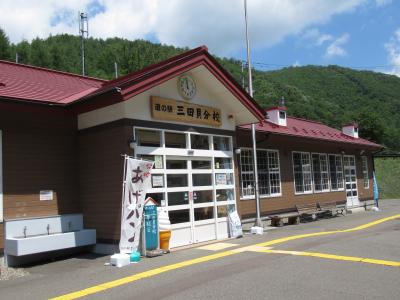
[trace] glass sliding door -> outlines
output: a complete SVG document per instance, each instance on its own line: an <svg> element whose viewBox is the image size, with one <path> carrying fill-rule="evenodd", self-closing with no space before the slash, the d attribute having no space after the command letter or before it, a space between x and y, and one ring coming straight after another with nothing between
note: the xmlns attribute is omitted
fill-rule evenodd
<svg viewBox="0 0 400 300"><path fill-rule="evenodd" d="M175 132L164 130L156 130L145 128L135 128L134 132L138 135L145 134L144 138L136 137L136 140L141 141L142 146L137 147L137 153L140 158L156 161L155 167L152 171L152 189L148 192L148 196L154 196L158 204L167 208L172 226L171 248L175 247L228 237L228 220L227 216L229 212L235 210L235 201L233 163L232 138L228 136L219 136L186 132Z"/></svg>
<svg viewBox="0 0 400 300"><path fill-rule="evenodd" d="M360 206L359 198L358 197L357 178L356 173L355 156L345 155L343 157L343 165L345 181L345 186L347 201L347 205L350 209L352 207L356 207Z"/></svg>

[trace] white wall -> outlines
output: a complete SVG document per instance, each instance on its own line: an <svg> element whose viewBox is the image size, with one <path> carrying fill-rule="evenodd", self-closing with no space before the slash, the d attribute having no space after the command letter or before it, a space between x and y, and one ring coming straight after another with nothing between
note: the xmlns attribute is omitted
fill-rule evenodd
<svg viewBox="0 0 400 300"><path fill-rule="evenodd" d="M144 120L151 120L179 124L184 123L159 120L152 119L151 115L150 96L156 96L183 101L185 100L179 95L177 88L177 76L128 100L79 115L78 118L78 128L83 129L106 123L124 118ZM242 104L202 65L188 72L194 79L196 83L197 92L194 98L188 102L221 109L221 118L222 124L218 129L235 130L236 125L240 124L247 124L256 121L255 117L248 111L246 107ZM228 118L229 115L234 115L233 119ZM212 127L205 125L197 125L195 126Z"/></svg>
<svg viewBox="0 0 400 300"><path fill-rule="evenodd" d="M0 129L0 222L3 222L3 174L2 157L2 132Z"/></svg>

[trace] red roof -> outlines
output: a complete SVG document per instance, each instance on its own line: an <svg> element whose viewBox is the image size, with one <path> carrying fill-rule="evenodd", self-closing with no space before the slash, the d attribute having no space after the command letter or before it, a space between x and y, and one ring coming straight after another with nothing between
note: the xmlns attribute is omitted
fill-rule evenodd
<svg viewBox="0 0 400 300"><path fill-rule="evenodd" d="M0 98L12 99L19 101L29 101L67 105L79 101L78 112L83 112L114 104L128 99L168 80L201 65L208 69L259 121L263 120L264 112L258 104L233 78L208 52L207 47L203 46L186 52L128 75L109 81L41 68L4 61L0 61ZM108 91L112 93L105 96Z"/></svg>
<svg viewBox="0 0 400 300"><path fill-rule="evenodd" d="M42 68L5 61L0 61L0 98L5 98L26 101L51 103L64 105L75 101L91 93L101 87L105 81L103 80Z"/></svg>
<svg viewBox="0 0 400 300"><path fill-rule="evenodd" d="M307 120L288 116L287 119L287 126L280 126L265 120L260 124L256 124L256 130L260 132L265 132L283 135L296 136L296 137L316 139L326 141L348 143L371 147L374 148L384 148L380 145L361 138L354 138L344 134L339 130L328 126L316 121ZM248 125L240 126L240 128L246 129L250 129L252 125Z"/></svg>

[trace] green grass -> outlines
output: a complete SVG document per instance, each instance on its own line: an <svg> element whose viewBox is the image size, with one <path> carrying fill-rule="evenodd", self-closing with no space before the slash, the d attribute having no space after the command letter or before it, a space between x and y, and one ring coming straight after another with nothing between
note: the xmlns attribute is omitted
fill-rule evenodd
<svg viewBox="0 0 400 300"><path fill-rule="evenodd" d="M381 199L400 199L400 158L375 158L375 168L378 186L381 192Z"/></svg>

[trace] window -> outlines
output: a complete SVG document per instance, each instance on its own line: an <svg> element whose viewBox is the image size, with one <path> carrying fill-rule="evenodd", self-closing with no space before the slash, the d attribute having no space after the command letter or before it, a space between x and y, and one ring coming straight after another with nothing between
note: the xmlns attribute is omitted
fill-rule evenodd
<svg viewBox="0 0 400 300"><path fill-rule="evenodd" d="M157 147L161 147L161 131L154 130L136 129L135 134L136 139L137 143L138 146Z"/></svg>
<svg viewBox="0 0 400 300"><path fill-rule="evenodd" d="M342 190L344 189L343 174L342 158L341 155L336 155L330 154L329 157L329 167L330 173L331 187L331 191L337 191Z"/></svg>
<svg viewBox="0 0 400 300"><path fill-rule="evenodd" d="M170 148L186 148L186 134L182 133L166 132L165 133L165 147Z"/></svg>
<svg viewBox="0 0 400 300"><path fill-rule="evenodd" d="M285 111L279 111L279 115L280 119L285 119L286 118L286 114Z"/></svg>
<svg viewBox="0 0 400 300"><path fill-rule="evenodd" d="M229 151L231 150L230 142L230 138L228 137L224 137L214 136L213 139L214 150Z"/></svg>
<svg viewBox="0 0 400 300"><path fill-rule="evenodd" d="M257 150L257 161L258 171L259 191L261 196L268 196L281 195L279 159L279 153L275 150ZM243 197L254 196L254 181L253 158L251 149L241 149L240 159L241 171L241 196Z"/></svg>
<svg viewBox="0 0 400 300"><path fill-rule="evenodd" d="M166 169L187 169L187 161L185 160L180 160L168 159L167 157L166 162Z"/></svg>
<svg viewBox="0 0 400 300"><path fill-rule="evenodd" d="M241 149L240 157L241 179L241 197L254 196L254 185L253 187L254 181L253 160L251 150L247 149Z"/></svg>
<svg viewBox="0 0 400 300"><path fill-rule="evenodd" d="M226 158L216 157L215 160L215 166L214 164L215 169L232 169L232 159L230 158Z"/></svg>
<svg viewBox="0 0 400 300"><path fill-rule="evenodd" d="M294 173L295 189L295 193L299 194L304 193L312 193L312 184L311 167L310 154L302 152L293 152L293 165Z"/></svg>
<svg viewBox="0 0 400 300"><path fill-rule="evenodd" d="M363 178L364 188L367 189L369 188L369 183L368 168L368 164L366 155L361 157L362 161L362 166Z"/></svg>
<svg viewBox="0 0 400 300"><path fill-rule="evenodd" d="M312 165L313 175L314 187L314 191L317 192L329 191L329 181L328 168L327 155L325 154L321 154L313 153L312 156Z"/></svg>
<svg viewBox="0 0 400 300"><path fill-rule="evenodd" d="M212 174L192 174L192 178L193 186L211 186L212 184Z"/></svg>
<svg viewBox="0 0 400 300"><path fill-rule="evenodd" d="M192 160L192 169L211 169L211 161L209 160Z"/></svg>
<svg viewBox="0 0 400 300"><path fill-rule="evenodd" d="M209 142L209 136L205 135L191 134L191 149L195 149L208 150L210 149Z"/></svg>

